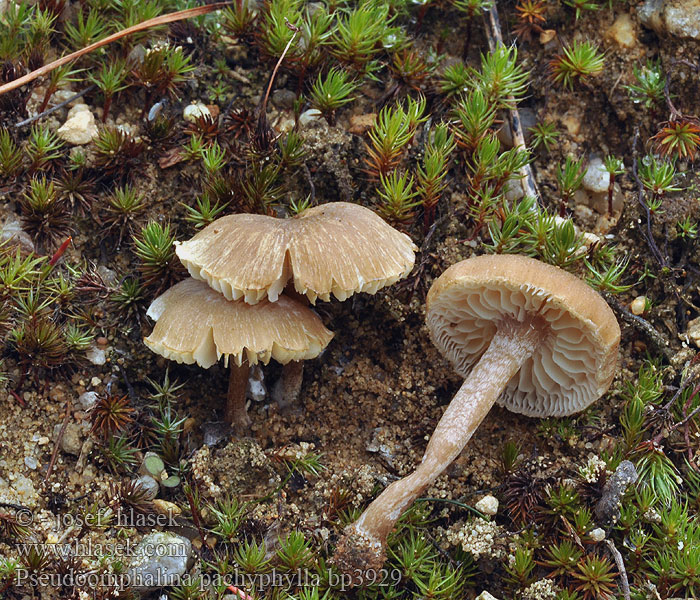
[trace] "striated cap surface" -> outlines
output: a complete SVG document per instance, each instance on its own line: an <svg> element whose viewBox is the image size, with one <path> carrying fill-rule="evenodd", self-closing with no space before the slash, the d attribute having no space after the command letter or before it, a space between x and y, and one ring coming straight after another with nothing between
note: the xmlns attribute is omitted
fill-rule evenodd
<svg viewBox="0 0 700 600"><path fill-rule="evenodd" d="M274 303L289 280L293 279L296 291L307 296L313 304L318 297L328 302L331 294L341 301L358 292L374 293L408 275L413 267L416 247L408 236L394 229L370 209L352 203L334 202L309 209L292 218L284 219L261 215L239 214L223 217L212 223L188 241L178 244L175 252L192 277L205 281L229 300L244 298L247 303L254 304L267 296Z"/></svg>
<svg viewBox="0 0 700 600"><path fill-rule="evenodd" d="M272 358L283 364L293 360L303 360L317 357L333 337L333 333L327 330L315 312L298 302L282 295L273 303L266 299L253 306L242 301L229 301L202 282L190 278L175 285L153 301L147 313L156 323L153 332L143 341L151 350L171 360L188 364L196 363L206 369L223 357L227 363L230 357L239 366L245 358L252 365L259 361L265 364Z"/></svg>
<svg viewBox="0 0 700 600"><path fill-rule="evenodd" d="M487 348L500 322L509 318L523 322L529 313L537 313L547 329L545 340L507 385L497 403L515 412L535 417L568 415L581 411L597 399L608 389L615 372L620 334L620 329L614 314L602 297L581 280L568 272L528 257L512 255L486 255L468 259L449 267L433 284L427 296L427 322L433 342L450 361L458 373L465 377Z"/></svg>

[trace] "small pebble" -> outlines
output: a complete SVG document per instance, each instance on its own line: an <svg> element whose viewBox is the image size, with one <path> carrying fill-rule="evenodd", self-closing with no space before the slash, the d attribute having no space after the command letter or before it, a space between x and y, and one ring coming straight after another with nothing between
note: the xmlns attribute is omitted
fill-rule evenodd
<svg viewBox="0 0 700 600"><path fill-rule="evenodd" d="M596 528L589 532L589 537L595 542L599 542L603 541L606 537L605 531L601 528Z"/></svg>
<svg viewBox="0 0 700 600"><path fill-rule="evenodd" d="M104 349L99 348L95 346L91 346L86 352L86 357L92 364L100 366L106 364L106 354Z"/></svg>
<svg viewBox="0 0 700 600"><path fill-rule="evenodd" d="M67 120L56 132L58 137L74 145L83 145L88 143L98 136L98 130L96 125L94 116L86 104L79 104L70 109Z"/></svg>
<svg viewBox="0 0 700 600"><path fill-rule="evenodd" d="M632 301L630 305L630 309L633 314L638 316L644 314L647 301L645 296L638 296Z"/></svg>
<svg viewBox="0 0 700 600"><path fill-rule="evenodd" d="M78 401L82 408L86 411L90 409L94 406L98 399L98 395L95 391L90 391L82 394L78 397Z"/></svg>
<svg viewBox="0 0 700 600"><path fill-rule="evenodd" d="M498 600L498 599L487 591L483 590L481 594L474 599L476 600Z"/></svg>
<svg viewBox="0 0 700 600"><path fill-rule="evenodd" d="M32 456L25 456L24 461L25 464L29 469L34 470L38 467L38 462L36 458Z"/></svg>
<svg viewBox="0 0 700 600"><path fill-rule="evenodd" d="M474 508L479 511L486 515L493 516L497 514L499 506L499 502L495 497L490 495L487 495L482 498L475 504Z"/></svg>

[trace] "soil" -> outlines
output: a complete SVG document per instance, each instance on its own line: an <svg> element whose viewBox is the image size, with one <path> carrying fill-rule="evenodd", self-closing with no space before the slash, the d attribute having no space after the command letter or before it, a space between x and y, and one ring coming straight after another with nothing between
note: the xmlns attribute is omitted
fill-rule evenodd
<svg viewBox="0 0 700 600"><path fill-rule="evenodd" d="M106 298L90 297L105 362L43 371L24 380L17 355L8 350L3 364L9 379L0 409L0 506L19 505L32 510L31 537L42 544L66 537L68 518L106 501L110 485L132 477L125 469L114 472L99 454L100 439L89 433L90 416L77 399L86 392L126 394L145 424L153 401L148 380L162 382L165 374L182 384L173 407L185 421L180 455L205 506L230 495L249 500L273 494L272 502L257 504L245 521L244 533L262 536L274 547L277 537L298 529L330 552L342 529L332 514L339 490L344 492L343 508L362 509L386 484L410 473L421 458L430 435L461 381L431 342L425 324L424 295L434 279L453 263L483 252L484 231L472 239L472 224L459 217L465 190L464 172L455 164L439 209L438 226L426 242L419 220L407 229L420 249L415 275L374 295L359 294L344 302L318 303L316 310L335 337L323 355L304 364L304 381L298 405L282 412L268 399L250 404L251 429L226 432L211 447L203 442L222 415L228 372L221 364L207 370L171 363L151 353L141 342L153 326L143 312L158 290L150 287L136 317L125 317ZM624 86L633 83L633 67L657 58L671 71L670 84L682 114L697 113L697 74L672 61L698 57L698 43L653 33L639 24L634 3L588 12L576 22L567 6L550 7L547 24L561 40L588 39L606 50L606 65L603 73L571 91L552 85L547 64L558 51L558 41L519 43L520 63L531 71L529 94L521 106L534 112L538 121L553 121L561 134L551 152L535 151L533 167L544 204L557 211L556 168L567 156L616 155L624 159L627 174L619 178L624 207L612 222L588 208L571 207L578 229L603 235L629 262L624 282L634 287L610 298L622 326L619 367L611 388L586 415L571 421L565 436L550 422L526 418L495 406L459 458L424 495L472 505L486 494L501 495L503 450L507 442L516 442L531 477L552 481L571 478L588 460L613 447L620 434L621 389L635 382L640 365L650 357L664 368L666 381L675 383L696 350L684 337L689 321L698 316L698 243L677 237L676 223L686 217L698 222L697 176L690 162L678 162L680 191L669 194L653 220L652 235L668 265L656 263L646 238L646 216L637 199L638 189L630 168L668 111L645 112L631 102ZM378 82L363 85L352 104L338 112L335 126L319 118L302 128L307 166L292 174L285 193L298 201L312 192L317 203L341 200L374 205L374 185L364 172L365 136L349 132L353 117L379 111L386 75ZM189 101L204 100L215 78L214 61L222 58L237 75L226 81L231 91L220 107L255 109L272 67L244 42L210 43L199 38L192 46L197 70L166 110L178 120ZM184 218L203 177L198 166L187 162L161 169L162 148L148 147L130 181L147 196L148 211L138 219L172 223L178 239L188 239L196 231ZM114 232L100 231L93 219L76 218L72 243L62 259L64 264L92 264L113 282L139 269L128 234L119 245ZM461 56L464 32L452 8L430 8L416 37L420 49L434 48L442 38L443 65ZM115 100L108 124L128 124L134 135L143 135L143 95L126 93ZM208 556L182 486L161 493L183 511L175 531L193 539L202 556ZM446 548L445 530L471 516L462 507L436 502L434 536ZM56 425L80 423L77 455L59 448L50 474L46 476L56 444ZM618 14L630 14L637 38L633 48L621 48L607 33ZM21 184L0 181L3 220L20 213ZM3 590L9 598L69 598L73 592L44 586ZM318 453L324 469L317 475L296 472L288 481L285 465L310 452ZM85 538L104 543L126 536L135 542L149 531L92 528ZM268 122L279 129L288 126L295 116L279 95L268 107ZM487 44L480 20L473 22L468 62L476 65ZM465 595L472 598L484 588L497 595L502 585L482 573ZM636 320L628 315L630 302L640 294L651 300L651 309ZM296 92L296 78L282 70L273 88ZM498 5L506 35L516 17L513 4ZM0 556L17 557L17 545L10 537L0 537ZM278 364L263 368L268 392L280 374ZM55 129L66 119L66 108L43 120ZM99 119L102 112L97 95L87 95L87 104ZM96 203L105 202L107 186L98 190ZM95 159L93 146L84 147L89 162ZM441 104L433 97L437 120ZM505 516L499 524L512 528Z"/></svg>

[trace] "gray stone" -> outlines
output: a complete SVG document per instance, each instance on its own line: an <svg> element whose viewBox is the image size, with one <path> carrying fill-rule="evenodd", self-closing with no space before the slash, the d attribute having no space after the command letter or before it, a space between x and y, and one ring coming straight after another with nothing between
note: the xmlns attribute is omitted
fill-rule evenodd
<svg viewBox="0 0 700 600"><path fill-rule="evenodd" d="M614 523L619 519L621 500L628 486L636 482L639 476L633 463L629 460L625 460L620 463L615 472L610 478L605 485L600 499L596 505L594 512L597 521L606 525Z"/></svg>
<svg viewBox="0 0 700 600"><path fill-rule="evenodd" d="M178 585L182 576L186 573L192 550L191 542L186 538L167 532L154 532L144 537L134 550L128 575L130 586L141 593L148 592L164 587Z"/></svg>
<svg viewBox="0 0 700 600"><path fill-rule="evenodd" d="M296 95L293 91L285 89L278 89L273 92L272 97L272 103L277 107L281 109L285 109L289 110L292 109L296 99Z"/></svg>
<svg viewBox="0 0 700 600"><path fill-rule="evenodd" d="M65 453L77 456L80 454L83 442L83 429L79 423L69 422L66 426L60 445L61 448ZM57 439L61 428L63 424L55 424L52 438Z"/></svg>
<svg viewBox="0 0 700 600"><path fill-rule="evenodd" d="M610 173L606 170L604 162L599 157L594 157L589 162L582 181L583 188L594 193L607 193L610 180Z"/></svg>
<svg viewBox="0 0 700 600"><path fill-rule="evenodd" d="M105 350L94 345L87 349L86 353L86 357L92 364L100 366L106 364L106 355Z"/></svg>
<svg viewBox="0 0 700 600"><path fill-rule="evenodd" d="M34 253L35 249L34 244L30 236L23 230L19 221L15 215L10 215L0 231L0 243L9 242L13 245L15 244L19 245L20 249L27 253Z"/></svg>
<svg viewBox="0 0 700 600"><path fill-rule="evenodd" d="M638 17L643 24L659 33L667 33L680 38L687 38L700 40L700 0L646 0L637 10Z"/></svg>
<svg viewBox="0 0 700 600"><path fill-rule="evenodd" d="M97 401L99 396L95 391L89 391L82 394L78 397L78 402L84 411L90 410L94 406Z"/></svg>

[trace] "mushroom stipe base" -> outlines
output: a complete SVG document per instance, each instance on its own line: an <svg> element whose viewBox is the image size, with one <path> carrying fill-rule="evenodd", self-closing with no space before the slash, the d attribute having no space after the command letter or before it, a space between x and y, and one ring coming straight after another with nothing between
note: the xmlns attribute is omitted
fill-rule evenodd
<svg viewBox="0 0 700 600"><path fill-rule="evenodd" d="M391 484L374 500L357 521L346 528L336 550L335 562L343 572L353 575L381 568L386 558L386 539L401 515L420 495L458 456L510 380L519 370L522 365L546 339L548 329L537 315L521 322L510 319L501 322L489 346L460 388L441 418L429 442L421 463L412 474Z"/></svg>

